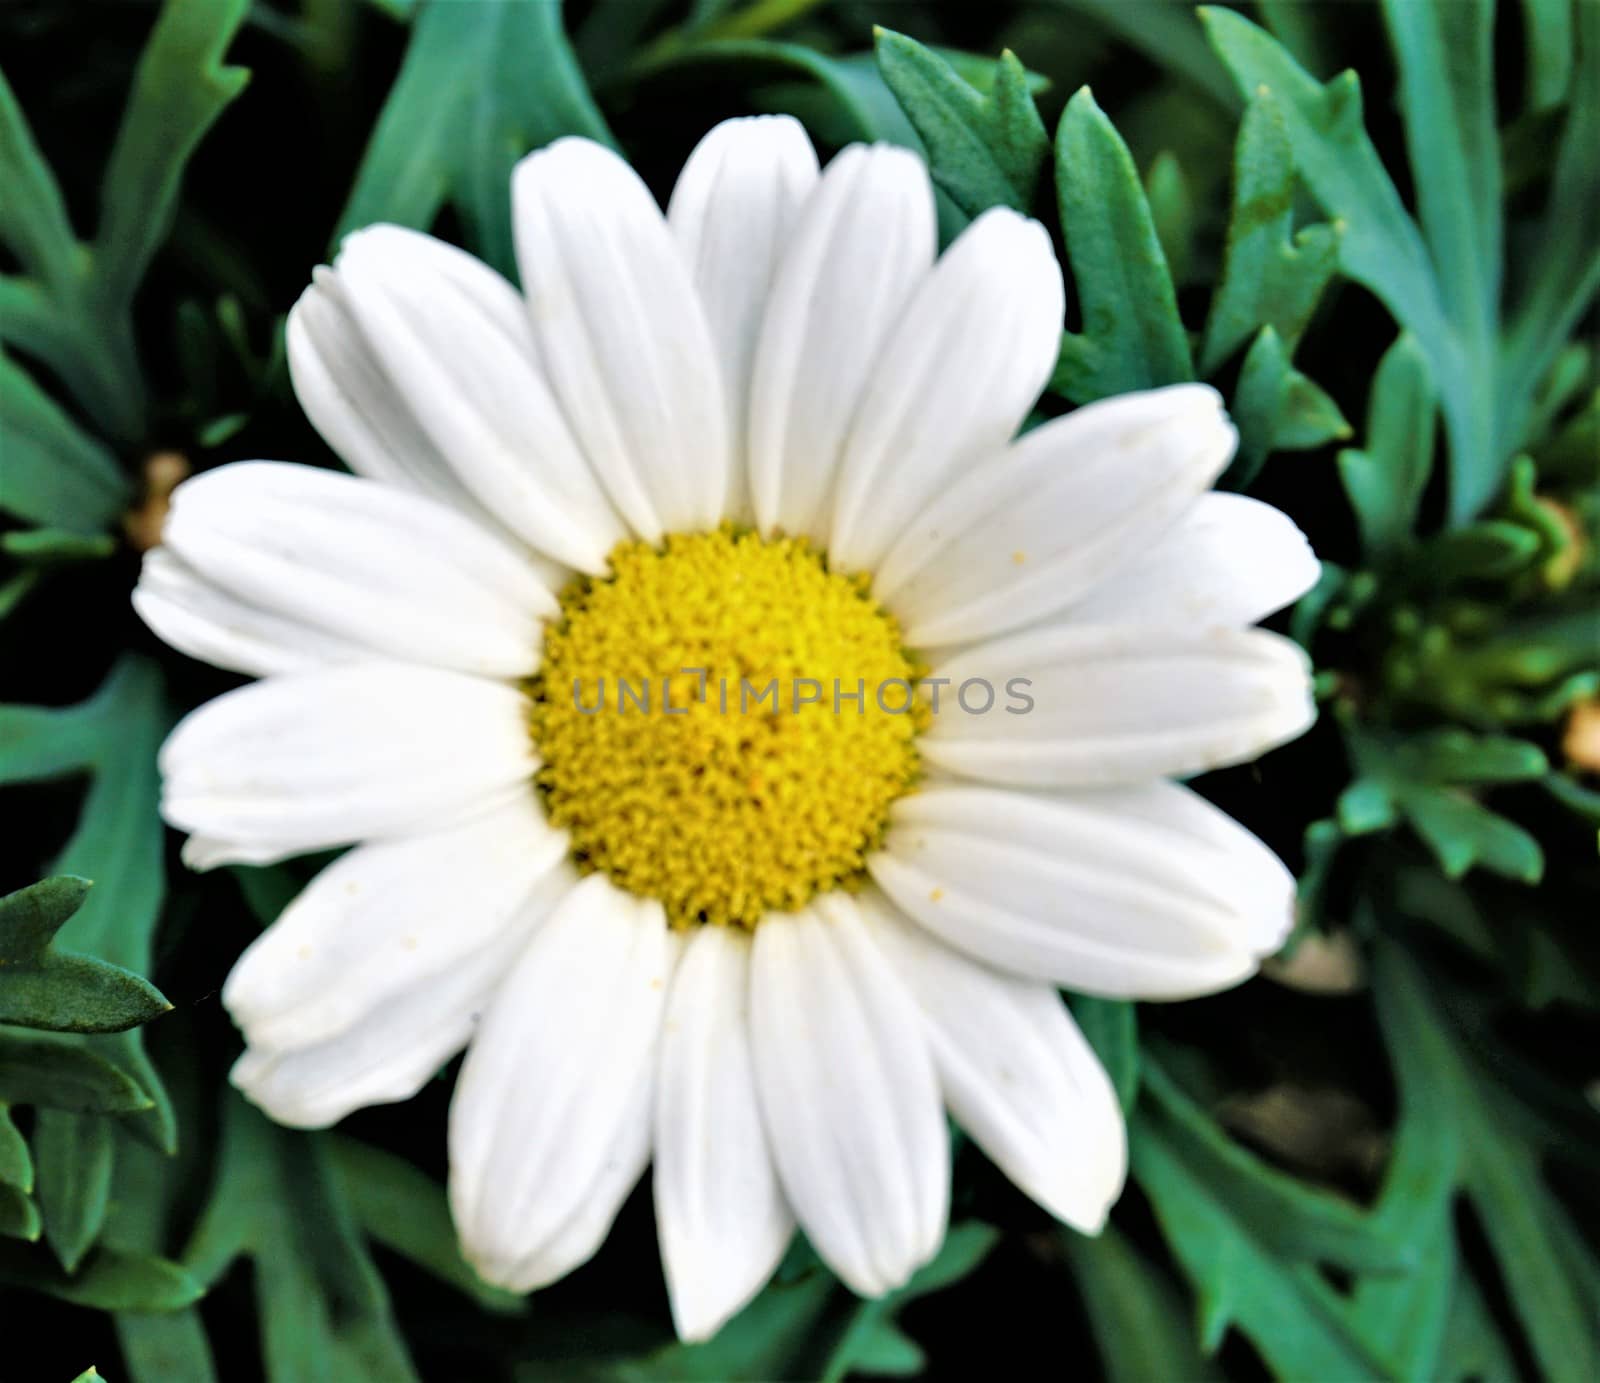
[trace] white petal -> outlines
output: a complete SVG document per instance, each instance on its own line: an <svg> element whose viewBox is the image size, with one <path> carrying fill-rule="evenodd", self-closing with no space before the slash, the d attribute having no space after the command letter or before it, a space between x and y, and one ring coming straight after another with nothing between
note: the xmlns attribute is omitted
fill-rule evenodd
<svg viewBox="0 0 1600 1383"><path fill-rule="evenodd" d="M712 528L722 519L729 474L728 421L715 345L686 263L647 187L619 156L588 139L562 138L522 160L512 177L517 258L542 356L569 420L615 505L640 536L654 543L666 532Z"/></svg>
<svg viewBox="0 0 1600 1383"><path fill-rule="evenodd" d="M1092 786L1190 774L1248 760L1303 733L1315 719L1308 660L1298 645L1267 631L1151 625L1084 625L1059 623L961 650L933 668L933 677L949 679L955 691L975 678L966 704L982 708L993 688L993 703L985 713L968 713L948 690L920 747L929 762L964 776L1015 785Z"/></svg>
<svg viewBox="0 0 1600 1383"><path fill-rule="evenodd" d="M730 471L725 514L742 522L750 518L746 450L750 385L758 333L776 268L790 239L801 208L818 183L817 158L801 124L790 116L760 116L724 121L710 131L691 154L673 190L666 217L694 280L720 358L724 398L729 417Z"/></svg>
<svg viewBox="0 0 1600 1383"><path fill-rule="evenodd" d="M528 929L573 882L561 864L569 842L548 825L530 786L509 802L447 829L358 846L325 868L241 956L222 990L223 1003L253 1046L295 1049L333 1038L395 995L423 987L429 979L487 947L509 928Z"/></svg>
<svg viewBox="0 0 1600 1383"><path fill-rule="evenodd" d="M536 667L542 620L556 612L557 604L525 555L448 505L388 485L305 466L270 462L242 462L206 473L177 487L163 531L163 546L150 553L133 603L158 635L239 671L258 675L327 663L389 657L498 677L528 676Z"/></svg>
<svg viewBox="0 0 1600 1383"><path fill-rule="evenodd" d="M751 937L739 928L703 925L692 934L674 977L663 1028L655 1117L654 1194L662 1255L678 1336L687 1341L708 1339L758 1292L777 1266L794 1231L794 1218L782 1196L759 1110L749 1031Z"/></svg>
<svg viewBox="0 0 1600 1383"><path fill-rule="evenodd" d="M1158 781L1137 787L1045 795L963 786L931 786L894 804L884 847L867 861L874 879L903 911L946 942L996 966L1088 994L1145 999L1184 998L1228 988L1253 974L1259 958L1279 948L1292 922L1294 882L1277 858L1250 833L1189 789Z"/></svg>
<svg viewBox="0 0 1600 1383"><path fill-rule="evenodd" d="M442 242L392 226L376 226L346 237L334 269L342 299L375 363L467 491L513 533L556 560L594 574L604 570L607 552L626 533L584 458L544 378L533 337L516 290L487 267Z"/></svg>
<svg viewBox="0 0 1600 1383"><path fill-rule="evenodd" d="M827 502L837 465L872 368L917 285L927 276L936 250L936 227L931 185L922 161L902 148L853 146L831 161L805 208L779 266L757 344L750 396L749 463L753 505L760 529L810 535L826 543L831 515Z"/></svg>
<svg viewBox="0 0 1600 1383"><path fill-rule="evenodd" d="M1003 207L982 214L948 249L922 284L888 339L853 422L839 470L829 548L830 560L848 569L872 569L921 508L964 467L999 449L1012 437L1048 379L1059 352L1064 302L1060 270L1044 227Z"/></svg>
<svg viewBox="0 0 1600 1383"><path fill-rule="evenodd" d="M797 913L769 915L756 930L751 975L751 1030L762 1110L785 1194L812 1245L839 1277L861 1295L876 1296L902 1284L936 1252L946 1227L949 1187L948 1145L931 1056L914 1001L870 939L852 899L836 893Z"/></svg>
<svg viewBox="0 0 1600 1383"><path fill-rule="evenodd" d="M358 1108L408 1099L468 1042L488 1001L521 945L520 929L509 928L483 948L455 960L422 982L393 995L340 1031L319 1042L290 1049L250 1046L229 1074L233 1084L278 1122L305 1128L327 1127Z"/></svg>
<svg viewBox="0 0 1600 1383"><path fill-rule="evenodd" d="M1003 974L944 945L910 923L881 898L869 893L859 901L876 941L912 989L925 1015L944 1097L954 1117L1014 1183L1060 1219L1085 1233L1097 1233L1122 1189L1127 1171L1127 1149L1121 1110L1111 1081L1052 986Z"/></svg>
<svg viewBox="0 0 1600 1383"><path fill-rule="evenodd" d="M1190 384L1107 399L1036 428L1012 447L972 467L909 523L902 523L874 578L874 593L896 612L911 646L923 647L994 636L1059 610L1115 573L1136 565L1228 463L1237 435L1222 412L1220 396L1208 386Z"/></svg>
<svg viewBox="0 0 1600 1383"><path fill-rule="evenodd" d="M1285 513L1241 494L1215 493L1201 496L1152 549L1120 567L1113 576L1072 607L1072 619L1087 622L1144 622L1246 626L1300 599L1319 579L1321 568L1304 535Z"/></svg>
<svg viewBox="0 0 1600 1383"><path fill-rule="evenodd" d="M509 795L530 780L536 766L526 725L526 699L512 686L445 671L401 664L372 662L277 676L231 691L183 718L161 750L162 812L169 825L207 838L206 866L229 862L260 864L349 842L443 826Z"/></svg>
<svg viewBox="0 0 1600 1383"><path fill-rule="evenodd" d="M590 875L558 906L508 974L487 1012L461 1071L450 1113L450 1202L466 1255L486 1280L522 1292L558 1279L593 1254L648 1159L656 1048L676 947L659 905L621 892L602 875Z"/></svg>

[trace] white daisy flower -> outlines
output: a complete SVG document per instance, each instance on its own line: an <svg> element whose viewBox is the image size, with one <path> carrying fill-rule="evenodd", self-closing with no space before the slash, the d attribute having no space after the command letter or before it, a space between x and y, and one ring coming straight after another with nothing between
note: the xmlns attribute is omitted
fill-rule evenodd
<svg viewBox="0 0 1600 1383"><path fill-rule="evenodd" d="M821 172L801 126L783 116L723 123L692 154L664 216L624 161L596 144L567 138L522 161L512 183L522 293L458 249L394 226L356 233L295 307L287 333L294 385L311 420L356 475L263 461L228 465L183 484L133 599L148 624L180 651L261 679L191 713L163 749L164 809L197 869L348 846L238 961L223 997L249 1043L233 1082L280 1122L322 1127L365 1105L405 1099L465 1047L449 1124L450 1200L467 1255L488 1280L521 1290L552 1282L589 1258L648 1163L676 1328L706 1338L761 1288L798 1225L839 1278L868 1296L899 1285L940 1246L949 1200L946 1108L1015 1183L1068 1225L1096 1232L1125 1179L1124 1129L1112 1088L1056 990L1152 1000L1207 994L1247 979L1290 926L1292 878L1256 838L1173 779L1249 758L1302 732L1312 719L1306 660L1288 640L1247 626L1306 591L1317 566L1292 522L1252 499L1207 492L1236 443L1214 390L1191 384L1108 400L1016 435L1055 362L1064 309L1061 277L1043 228L1005 209L983 215L937 260L933 195L922 163L894 147L850 147Z"/></svg>

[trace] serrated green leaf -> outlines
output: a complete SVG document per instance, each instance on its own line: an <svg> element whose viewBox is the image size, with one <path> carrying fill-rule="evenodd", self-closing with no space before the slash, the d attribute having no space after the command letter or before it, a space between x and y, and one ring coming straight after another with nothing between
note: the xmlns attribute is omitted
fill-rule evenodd
<svg viewBox="0 0 1600 1383"><path fill-rule="evenodd" d="M202 1284L213 1284L240 1255L252 1258L262 1355L271 1383L357 1383L394 1383L417 1378L380 1277L364 1247L333 1168L327 1135L298 1133L276 1127L231 1091L224 1098L222 1146L212 1193L182 1261Z"/></svg>
<svg viewBox="0 0 1600 1383"><path fill-rule="evenodd" d="M1461 1148L1461 1185L1480 1213L1480 1222L1500 1266L1503 1282L1545 1376L1555 1379L1588 1379L1600 1372L1600 1344L1566 1258L1575 1248L1552 1234L1562 1215L1543 1186L1537 1154L1519 1135L1518 1122L1507 1117L1503 1094L1483 1078L1457 1043L1451 1022L1439 1013L1429 996L1429 982L1395 943L1385 941L1377 949L1374 971L1375 993L1391 1054L1406 1053L1415 1074L1409 1092L1438 1102L1439 1114L1455 1128ZM1593 1258L1582 1249L1582 1267L1593 1274ZM1403 1081L1409 1067L1400 1065ZM1429 1088L1419 1092L1419 1079Z"/></svg>
<svg viewBox="0 0 1600 1383"><path fill-rule="evenodd" d="M70 1303L103 1311L175 1311L198 1300L203 1291L200 1283L176 1263L154 1256L128 1253L105 1246L97 1248L73 1275L66 1274L43 1248L0 1243L0 1283L36 1290Z"/></svg>
<svg viewBox="0 0 1600 1383"><path fill-rule="evenodd" d="M610 145L612 138L588 91L563 31L560 0L531 4L508 0L481 0L472 4L435 4L424 7L413 26L404 61L368 145L334 238L381 220L428 230L447 201L461 213L477 254L510 276L515 274L510 217L510 173L518 157L563 135L581 135Z"/></svg>
<svg viewBox="0 0 1600 1383"><path fill-rule="evenodd" d="M37 964L59 928L82 906L92 885L90 880L71 875L62 875L42 880L32 885L0 897L0 975L4 966Z"/></svg>
<svg viewBox="0 0 1600 1383"><path fill-rule="evenodd" d="M1156 1136L1229 1207L1229 1214L1280 1263L1280 1271L1296 1263L1325 1263L1358 1272L1400 1272L1413 1265L1413 1249L1389 1237L1384 1225L1355 1203L1278 1171L1229 1137L1219 1124L1206 1115L1147 1052L1144 1061L1143 1088L1147 1095L1138 1115L1140 1136Z"/></svg>
<svg viewBox="0 0 1600 1383"><path fill-rule="evenodd" d="M1049 148L1049 139L1029 91L1026 73L1014 55L1005 51L996 65L992 94L980 94L937 54L901 34L880 28L876 32L876 53L880 71L924 143L932 178L967 216L974 217L990 207L1004 205L1025 213L1031 207Z"/></svg>
<svg viewBox="0 0 1600 1383"><path fill-rule="evenodd" d="M364 1234L459 1290L472 1296L484 1309L517 1314L526 1308L527 1298L484 1283L461 1256L459 1242L441 1186L403 1159L370 1145L343 1137L332 1140L332 1161L351 1212Z"/></svg>
<svg viewBox="0 0 1600 1383"><path fill-rule="evenodd" d="M38 1166L37 1196L44 1223L45 1238L68 1274L74 1272L97 1238L107 1213L114 1161L113 1124L89 1114L42 1108L35 1117L34 1153Z"/></svg>
<svg viewBox="0 0 1600 1383"><path fill-rule="evenodd" d="M1194 378L1188 342L1178 311L1172 280L1133 161L1123 141L1085 87L1069 101L1056 135L1056 178L1060 214L1083 324L1082 334L1066 333L1051 387L1077 403Z"/></svg>
<svg viewBox="0 0 1600 1383"><path fill-rule="evenodd" d="M1131 1110L1137 1096L1140 1077L1137 1008L1131 1001L1107 999L1083 995L1072 995L1071 1012L1110 1078L1124 1112Z"/></svg>
<svg viewBox="0 0 1600 1383"><path fill-rule="evenodd" d="M1059 1238L1073 1264L1075 1281L1084 1302L1106 1379L1111 1383L1152 1383L1156 1380L1182 1380L1186 1383L1209 1383L1223 1376L1215 1364L1200 1353L1188 1324L1184 1305L1174 1284L1155 1270L1111 1224L1095 1238L1064 1231Z"/></svg>
<svg viewBox="0 0 1600 1383"><path fill-rule="evenodd" d="M1293 232L1294 164L1285 121L1270 96L1259 96L1247 107L1235 148L1233 197L1222 280L1211 304L1200 359L1201 374L1211 375L1263 326L1270 326L1291 356L1334 269L1338 252L1338 233L1330 226L1314 226Z"/></svg>
<svg viewBox="0 0 1600 1383"><path fill-rule="evenodd" d="M69 1039L0 1032L0 1102L110 1115L152 1110L154 1102L137 1081L109 1062Z"/></svg>
<svg viewBox="0 0 1600 1383"><path fill-rule="evenodd" d="M1374 377L1369 397L1365 448L1341 451L1338 458L1341 480L1360 527L1364 550L1371 559L1388 559L1401 550L1410 539L1433 462L1436 398L1425 360L1413 337L1402 333L1385 354Z"/></svg>

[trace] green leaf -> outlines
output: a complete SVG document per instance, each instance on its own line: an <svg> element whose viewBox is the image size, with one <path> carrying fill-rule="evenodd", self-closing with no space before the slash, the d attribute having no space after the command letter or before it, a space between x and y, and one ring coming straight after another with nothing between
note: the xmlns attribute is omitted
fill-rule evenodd
<svg viewBox="0 0 1600 1383"><path fill-rule="evenodd" d="M1068 102L1056 138L1056 183L1068 256L1079 297L1083 333L1067 333L1051 387L1077 403L1194 378L1188 342L1178 311L1172 280L1133 161L1124 142L1084 87Z"/></svg>
<svg viewBox="0 0 1600 1383"><path fill-rule="evenodd" d="M1139 1044L1136 1005L1130 1001L1107 999L1075 994L1071 1000L1071 1012L1110 1077L1124 1112L1131 1110L1137 1096L1140 1081Z"/></svg>
<svg viewBox="0 0 1600 1383"><path fill-rule="evenodd" d="M34 1170L27 1143L16 1126L5 1103L0 1102L0 1184L11 1186L25 1193L31 1192L34 1182Z"/></svg>
<svg viewBox="0 0 1600 1383"><path fill-rule="evenodd" d="M74 1274L66 1274L43 1249L0 1242L0 1283L39 1291L70 1303L103 1311L174 1311L197 1301L204 1291L200 1283L180 1266L160 1257L128 1253L105 1246L96 1249Z"/></svg>
<svg viewBox="0 0 1600 1383"><path fill-rule="evenodd" d="M1201 374L1211 375L1263 326L1270 326L1291 356L1334 269L1338 252L1338 233L1329 226L1313 226L1293 233L1294 178L1292 150L1283 117L1271 97L1257 97L1246 110L1235 149L1233 200L1221 283L1211 303L1200 360Z"/></svg>
<svg viewBox="0 0 1600 1383"><path fill-rule="evenodd" d="M364 1247L335 1171L326 1135L299 1133L275 1127L236 1094L225 1095L221 1152L212 1194L183 1259L187 1268L202 1284L214 1284L240 1255L252 1258L264 1369L272 1383L358 1383L401 1383L416 1376L380 1277Z"/></svg>
<svg viewBox="0 0 1600 1383"><path fill-rule="evenodd" d="M41 528L15 531L0 535L0 550L21 563L37 567L46 567L101 560L110 556L116 551L116 541L108 534L85 535L64 529Z"/></svg>
<svg viewBox="0 0 1600 1383"><path fill-rule="evenodd" d="M86 1114L41 1108L36 1117L34 1148L39 1170L37 1193L47 1241L68 1273L74 1272L97 1238L107 1213L114 1160L113 1127L108 1121Z"/></svg>
<svg viewBox="0 0 1600 1383"><path fill-rule="evenodd" d="M510 217L510 172L519 157L564 135L580 135L611 145L611 136L587 89L563 31L560 0L531 4L510 0L480 0L471 4L429 4L414 23L401 71L391 89L364 156L335 237L380 220L429 230L446 202L460 211L478 255L509 275L515 274Z"/></svg>
<svg viewBox="0 0 1600 1383"><path fill-rule="evenodd" d="M1413 337L1402 333L1382 357L1369 396L1365 449L1340 451L1338 459L1341 480L1360 528L1364 551L1371 560L1389 560L1409 543L1433 462L1436 398L1426 362Z"/></svg>
<svg viewBox="0 0 1600 1383"><path fill-rule="evenodd" d="M1196 216L1193 197L1178 157L1169 150L1163 150L1152 160L1144 179L1144 190L1159 242L1175 283L1180 285L1188 281L1193 255Z"/></svg>
<svg viewBox="0 0 1600 1383"><path fill-rule="evenodd" d="M172 1008L148 982L114 965L46 949L55 933L78 908L87 894L90 881L62 875L0 898L0 1022L57 1031L108 1032L128 1029Z"/></svg>
<svg viewBox="0 0 1600 1383"><path fill-rule="evenodd" d="M98 532L112 521L127 501L128 487L112 454L71 419L26 373L0 349L0 451L6 462L0 469L0 509L30 523L45 524L83 534Z"/></svg>
<svg viewBox="0 0 1600 1383"><path fill-rule="evenodd" d="M1107 1383L1151 1383L1155 1380L1182 1380L1186 1383L1210 1383L1223 1377L1216 1365L1202 1355L1187 1324L1185 1305L1174 1285L1154 1269L1113 1225L1108 1224L1096 1238L1064 1231L1059 1238L1073 1264L1075 1281L1086 1308Z"/></svg>
<svg viewBox="0 0 1600 1383"><path fill-rule="evenodd" d="M1528 884L1536 884L1543 875L1544 859L1538 841L1525 830L1460 791L1421 787L1409 789L1402 798L1405 813L1413 828L1435 854L1446 877L1459 878L1476 865Z"/></svg>
<svg viewBox="0 0 1600 1383"><path fill-rule="evenodd" d="M16 1187L0 1182L0 1237L15 1238L33 1242L40 1237L42 1224L38 1208L32 1199Z"/></svg>
<svg viewBox="0 0 1600 1383"><path fill-rule="evenodd" d="M1463 581L1503 579L1529 567L1541 552L1540 536L1526 527L1502 520L1483 520L1475 524L1442 534L1430 543L1423 554L1428 575L1440 584L1447 585Z"/></svg>
<svg viewBox="0 0 1600 1383"><path fill-rule="evenodd" d="M1369 778L1357 778L1340 794L1336 808L1339 826L1346 835L1355 836L1387 829L1398 821L1398 806L1388 784L1382 781Z"/></svg>
<svg viewBox="0 0 1600 1383"><path fill-rule="evenodd" d="M1309 450L1350 435L1350 428L1332 399L1306 376L1291 365L1288 351L1272 326L1263 327L1247 353L1239 375L1230 411L1240 433L1237 455L1223 478L1226 487L1243 490L1251 484L1269 454L1276 450Z"/></svg>
<svg viewBox="0 0 1600 1383"><path fill-rule="evenodd" d="M912 1300L950 1286L966 1277L982 1263L999 1238L998 1230L980 1223L969 1222L950 1228L937 1255L903 1287L878 1298L860 1303L822 1370L822 1383L837 1383L855 1370L871 1371L872 1361L893 1360L911 1364L914 1371L922 1362L919 1351L893 1324L893 1316ZM910 1350L916 1350L917 1360L911 1361Z"/></svg>
<svg viewBox="0 0 1600 1383"><path fill-rule="evenodd" d="M484 1309L516 1314L526 1309L527 1298L485 1284L462 1257L442 1187L403 1159L370 1145L342 1137L332 1141L332 1161L352 1215L365 1234L459 1290L473 1296Z"/></svg>
<svg viewBox="0 0 1600 1383"><path fill-rule="evenodd" d="M1049 148L1049 139L1030 92L1025 71L1014 55L1005 51L996 65L992 93L980 94L940 56L901 34L880 28L875 31L877 60L884 78L925 145L932 178L970 218L998 204L1026 213L1033 202Z"/></svg>
<svg viewBox="0 0 1600 1383"><path fill-rule="evenodd" d="M125 310L155 253L170 231L184 169L207 131L249 82L247 70L223 65L222 58L249 9L249 0L167 0L141 57L101 188L101 218L93 250L97 290L103 299Z"/></svg>
<svg viewBox="0 0 1600 1383"><path fill-rule="evenodd" d="M1237 1325L1280 1377L1325 1379L1358 1379L1382 1375L1381 1361L1347 1322L1342 1300L1313 1266L1281 1262L1274 1245L1260 1238L1259 1227L1238 1217L1231 1199L1162 1134L1139 1119L1130 1140L1133 1169L1154 1210L1173 1253L1198 1295L1202 1347L1213 1352L1230 1325Z"/></svg>
<svg viewBox="0 0 1600 1383"><path fill-rule="evenodd" d="M1457 523L1474 516L1497 491L1511 455L1497 440L1493 343L1477 307L1453 303L1450 313L1427 246L1376 152L1363 124L1360 82L1350 71L1324 86L1313 80L1271 36L1231 10L1207 7L1200 11L1211 42L1242 92L1271 95L1283 116L1299 173L1341 233L1339 262L1345 274L1373 290L1399 323L1414 335L1439 390L1451 442L1450 514ZM1472 53L1465 54L1461 90L1427 65L1436 52L1420 40L1401 51L1412 88L1436 95L1445 87L1462 100L1479 79ZM1433 178L1435 201L1453 186L1452 177L1479 179L1484 175L1475 148L1480 112L1472 111L1474 126L1451 156L1457 174ZM1476 211L1468 241L1452 241L1456 253L1497 242ZM1464 291L1458 279L1449 280L1452 293L1467 291L1480 296L1488 271L1481 271ZM1428 139L1434 124L1412 125L1412 139ZM1429 213L1430 229L1447 236L1436 210ZM1463 4L1465 27L1477 7ZM1498 189L1492 215L1498 217Z"/></svg>
<svg viewBox="0 0 1600 1383"><path fill-rule="evenodd" d="M95 1113L103 1115L132 1113L152 1109L155 1103L136 1080L103 1058L65 1039L0 1032L0 1102Z"/></svg>
<svg viewBox="0 0 1600 1383"><path fill-rule="evenodd" d="M1149 1098L1141 1104L1138 1122L1140 1136L1154 1135L1209 1187L1209 1193L1228 1203L1230 1215L1284 1267L1295 1264L1326 1263L1357 1272L1400 1272L1413 1264L1410 1248L1390 1238L1373 1214L1348 1200L1280 1172L1231 1139L1217 1123L1205 1114L1146 1052L1143 1085Z"/></svg>
<svg viewBox="0 0 1600 1383"><path fill-rule="evenodd" d="M1596 1265L1585 1249L1570 1263L1573 1246L1557 1239L1562 1213L1543 1184L1537 1155L1504 1105L1505 1094L1481 1073L1457 1041L1452 1025L1430 1000L1430 982L1396 944L1384 940L1377 949L1374 970L1375 993L1389 1051L1396 1056L1404 1099L1436 1101L1438 1115L1454 1128L1461 1152L1459 1184L1479 1212L1479 1221L1500 1266L1503 1282L1544 1376L1554 1379L1588 1379L1600 1374L1600 1344L1592 1328L1593 1316L1577 1290L1574 1264L1593 1279Z"/></svg>

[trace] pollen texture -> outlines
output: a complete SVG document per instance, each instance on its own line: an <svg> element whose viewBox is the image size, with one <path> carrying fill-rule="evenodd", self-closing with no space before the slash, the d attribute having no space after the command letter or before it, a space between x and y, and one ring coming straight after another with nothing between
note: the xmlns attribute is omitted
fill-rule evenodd
<svg viewBox="0 0 1600 1383"><path fill-rule="evenodd" d="M753 927L766 913L797 908L822 891L859 881L866 854L880 842L890 804L913 783L918 767L915 739L926 712L911 690L920 670L901 646L898 626L871 597L867 580L831 571L822 553L804 541L727 528L669 538L659 547L628 541L613 550L609 577L574 579L561 594L561 615L547 626L540 673L531 683L533 737L542 763L536 780L553 822L569 831L578 867L607 872L623 889L660 900L675 927L704 923Z"/></svg>

